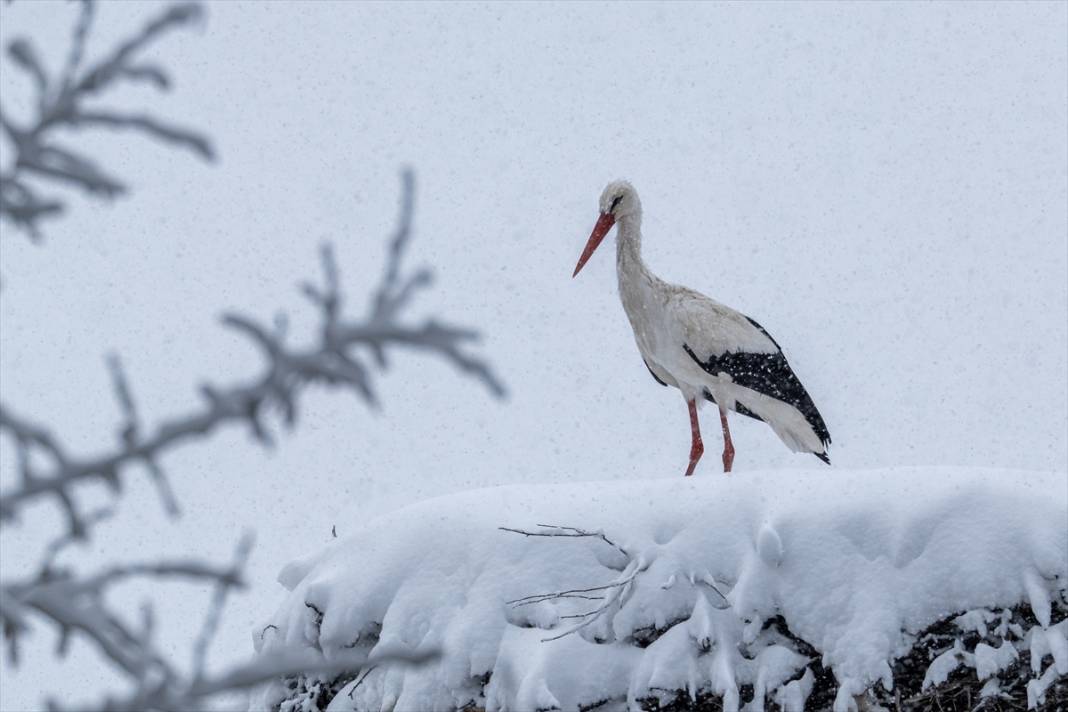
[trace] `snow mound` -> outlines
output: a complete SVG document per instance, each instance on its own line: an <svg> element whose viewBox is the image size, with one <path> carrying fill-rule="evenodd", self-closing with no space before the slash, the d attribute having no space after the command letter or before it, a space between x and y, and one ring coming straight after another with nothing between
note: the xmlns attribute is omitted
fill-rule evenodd
<svg viewBox="0 0 1068 712"><path fill-rule="evenodd" d="M254 631L256 650L313 649L335 662L355 650L441 648L440 659L418 667L386 666L337 679L329 710L453 710L467 706L504 711L657 708L679 696L716 695L726 710L759 709L772 702L786 710L802 710L814 684L812 661L833 672L837 685L834 710L855 710L855 697L877 684L893 690L893 665L930 625L954 615L956 629L986 634L1000 624L990 609L1030 608L1033 624L1017 641L932 652L923 687L940 683L959 668L971 668L995 695L998 673L1018 661L1017 644L1029 654L1035 680L1028 693L1035 707L1053 680L1068 673L1068 627L1057 619L1068 589L1068 484L1064 473L929 467L870 470L761 471L690 478L503 487L473 491L414 504L366 523L354 534L284 568L278 579L291 591L277 612ZM288 685L282 680L262 691L252 708L284 709Z"/></svg>

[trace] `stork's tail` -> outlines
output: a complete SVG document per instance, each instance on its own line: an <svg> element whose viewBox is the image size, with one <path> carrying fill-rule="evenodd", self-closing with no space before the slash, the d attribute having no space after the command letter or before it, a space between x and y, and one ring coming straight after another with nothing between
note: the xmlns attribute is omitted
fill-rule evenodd
<svg viewBox="0 0 1068 712"><path fill-rule="evenodd" d="M801 409L793 405L750 390L738 396L735 408L738 412L762 420L768 424L791 451L799 453L811 453L830 466L830 460L826 449L830 442L830 436L822 419L809 399L807 408Z"/></svg>

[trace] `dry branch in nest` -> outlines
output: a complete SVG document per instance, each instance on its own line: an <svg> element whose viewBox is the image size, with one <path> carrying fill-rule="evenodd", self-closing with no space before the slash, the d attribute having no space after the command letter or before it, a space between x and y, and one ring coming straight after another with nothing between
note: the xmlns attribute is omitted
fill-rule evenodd
<svg viewBox="0 0 1068 712"><path fill-rule="evenodd" d="M200 4L189 2L172 5L94 64L83 67L84 52L95 9L92 0L82 0L66 60L60 72L51 76L31 39L20 37L10 41L6 51L11 62L28 76L34 87L34 114L22 123L11 118L0 105L0 125L13 146L14 158L9 170L0 174L0 214L22 229L35 241L41 238L39 220L60 215L66 206L59 198L42 194L31 179L75 187L89 194L112 198L126 192L127 186L97 162L57 140L57 130L78 128L102 128L137 131L159 141L189 150L206 160L213 160L216 153L209 139L200 133L147 114L127 114L111 109L84 106L87 101L97 100L103 92L123 83L143 83L165 92L173 85L169 73L158 65L138 59L143 50L171 30L194 22L204 15Z"/></svg>
<svg viewBox="0 0 1068 712"><path fill-rule="evenodd" d="M602 618L610 618L625 606L633 592L636 581L652 562L641 554L635 554L611 540L600 530L588 530L576 527L539 524L540 530L534 531L498 526L499 530L531 537L589 538L605 543L621 555L622 566L610 565L611 569L620 571L615 578L602 585L534 594L507 601L506 604L515 608L542 603L568 600L591 601L589 610L560 616L560 620L570 620L574 622L541 641L548 642L560 639L589 627ZM727 606L727 600L711 576L693 577L692 583L707 586L723 606ZM673 574L661 588L669 588L676 582Z"/></svg>
<svg viewBox="0 0 1068 712"><path fill-rule="evenodd" d="M499 530L515 533L530 537L554 537L577 538L595 538L600 540L612 547L629 560L629 554L621 547L607 538L603 531L589 531L574 527L542 524L535 525L541 527L541 531L529 531L506 527L498 527Z"/></svg>

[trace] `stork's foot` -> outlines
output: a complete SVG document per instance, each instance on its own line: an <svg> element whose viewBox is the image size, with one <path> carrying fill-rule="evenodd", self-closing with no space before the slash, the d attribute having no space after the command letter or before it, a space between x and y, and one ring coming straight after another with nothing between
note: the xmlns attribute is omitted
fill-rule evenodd
<svg viewBox="0 0 1068 712"><path fill-rule="evenodd" d="M728 443L723 451L722 458L724 470L724 473L731 473L735 452L735 450L732 444Z"/></svg>
<svg viewBox="0 0 1068 712"><path fill-rule="evenodd" d="M696 465L702 456L704 451L703 444L699 438L693 442L690 454L688 467L685 473L685 476L691 476L695 469Z"/></svg>

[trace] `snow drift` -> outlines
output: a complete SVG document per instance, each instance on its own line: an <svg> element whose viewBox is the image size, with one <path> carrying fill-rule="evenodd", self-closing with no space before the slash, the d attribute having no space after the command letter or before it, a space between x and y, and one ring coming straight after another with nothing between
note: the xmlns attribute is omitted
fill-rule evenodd
<svg viewBox="0 0 1068 712"><path fill-rule="evenodd" d="M321 551L285 567L278 578L290 592L277 612L254 631L256 650L315 649L329 662L358 651L441 648L437 661L417 667L367 667L331 681L277 681L252 700L253 709L316 709L293 691L317 686L318 702L334 710L449 710L467 707L511 711L657 708L681 697L715 696L726 709L804 709L819 670L833 672L833 709L849 711L868 688L894 689L894 665L930 626L951 616L959 630L1001 630L1001 643L931 650L924 664L924 689L963 671L987 682L983 694L997 695L997 674L1029 655L1028 705L1041 706L1049 687L1068 673L1068 622L1062 621L1068 587L1068 484L1065 474L954 468L905 468L877 470L764 471L669 479L504 487L479 490L418 503L366 523Z"/></svg>

